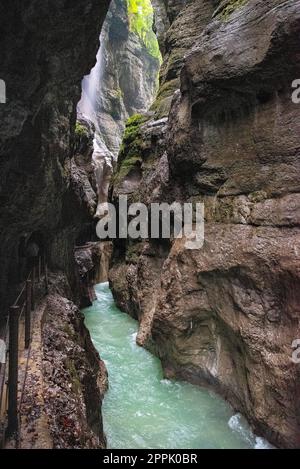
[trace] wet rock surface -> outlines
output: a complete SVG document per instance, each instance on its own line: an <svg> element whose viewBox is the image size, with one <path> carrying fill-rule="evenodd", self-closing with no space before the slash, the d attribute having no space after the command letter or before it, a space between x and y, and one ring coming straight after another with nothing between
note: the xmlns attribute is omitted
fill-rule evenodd
<svg viewBox="0 0 300 469"><path fill-rule="evenodd" d="M95 128L92 122L78 115L75 130L75 139L73 152L74 154L71 159L70 172L72 188L77 197L78 205L83 205L90 215L91 232L90 237L87 232L86 238L91 237L92 233L92 222L97 206L97 184L92 157L93 157L93 143L95 132Z"/></svg>
<svg viewBox="0 0 300 469"><path fill-rule="evenodd" d="M81 0L71 3L66 0L43 2L32 0L24 4L17 1L11 1L8 8L3 2L0 7L1 41L0 55L1 63L1 79L5 80L7 87L7 103L0 106L0 163L1 173L0 196L1 203L0 222L0 258L2 267L0 277L1 314L5 314L8 306L15 295L15 285L18 280L18 250L20 237L38 230L44 234L48 260L51 267L65 270L73 287L76 281L72 250L82 225L90 220L90 213L83 204L78 204L78 199L72 188L70 170L76 115L76 105L80 98L82 77L93 67L99 43L99 33L108 8L109 1Z"/></svg>
<svg viewBox="0 0 300 469"><path fill-rule="evenodd" d="M103 365L93 348L79 312L71 301L79 302L78 278L74 256L74 245L92 239L91 232L95 235L93 216L97 205L97 187L92 166L92 146L94 130L90 123L81 119L75 129L77 104L80 98L82 78L93 68L99 43L99 35L110 1L82 0L72 3L66 0L43 2L32 0L22 3L15 1L0 6L1 42L1 77L7 84L7 103L0 106L0 163L1 173L0 196L0 258L2 267L0 275L0 315L6 316L8 307L15 299L20 280L20 241L23 236L27 239L35 232L42 241L49 272L57 272L49 278L52 295L46 308L46 319L37 323L36 331L22 412L22 425L25 429L21 445L28 448L71 447L103 447L105 443L102 426L100 404L104 389L101 382L107 378Z"/></svg>
<svg viewBox="0 0 300 469"><path fill-rule="evenodd" d="M111 242L89 242L82 246L78 246L75 250L75 260L80 281L80 303L81 307L91 306L96 297L94 289L95 284L107 281L108 277L109 264L112 250L112 246Z"/></svg>
<svg viewBox="0 0 300 469"><path fill-rule="evenodd" d="M119 165L111 192L113 198L125 192L131 201L152 202L204 202L206 223L204 247L198 250L187 250L183 241L115 242L110 277L111 287L118 305L141 321L137 341L160 356L167 376L181 378L217 389L236 409L244 414L258 434L280 447L299 447L300 429L299 410L299 368L291 360L291 342L299 336L299 203L298 199L299 187L299 109L291 100L291 83L300 73L298 37L300 29L299 1L267 1L249 0L240 2L192 1L179 9L166 35L166 49L161 76L161 86L153 110L140 125L134 141L125 141L125 161L132 165L131 150L133 145L138 148L139 176L128 193L127 188L133 173L124 173ZM158 127L164 130L161 138L156 138ZM169 119L162 123L159 119L163 114Z"/></svg>
<svg viewBox="0 0 300 469"><path fill-rule="evenodd" d="M105 437L103 431L101 411L101 402L107 386L107 376L104 364L100 359L92 344L89 333L83 324L83 318L80 312L74 304L68 300L57 295L48 297L47 311L43 331L43 371L45 383L45 410L48 416L50 429L54 448L105 448Z"/></svg>
<svg viewBox="0 0 300 469"><path fill-rule="evenodd" d="M50 274L49 283L50 293L38 303L32 317L32 338L29 350L20 357L19 380L20 412L20 435L18 447L24 449L81 448L104 448L106 444L106 439L103 431L101 409L101 403L107 388L107 373L105 367L93 345L88 330L84 327L83 317L78 309L70 299L71 291L64 273Z"/></svg>
<svg viewBox="0 0 300 469"><path fill-rule="evenodd" d="M113 0L111 4L103 26L100 38L101 45L97 55L97 63L90 75L84 78L82 96L77 108L81 114L94 122L96 131L93 158L94 171L97 185L98 205L96 217L101 218L102 204L107 202L108 190L121 142L126 120L131 116L146 111L153 102L157 90L160 61L159 48L153 50L153 41L158 45L150 24L144 23L141 32L131 27L136 14L150 14L149 6L145 3L139 5L139 9L135 8L133 12L129 12L130 4L125 0ZM143 15L138 21L142 21Z"/></svg>
<svg viewBox="0 0 300 469"><path fill-rule="evenodd" d="M157 86L157 77L159 70L159 61L158 57L153 56L140 37L131 28L126 0L112 0L101 34L101 46L98 56L98 64L95 70L96 76L92 77L92 81L83 84L83 98L79 104L79 108L83 114L92 115L98 132L100 150L105 153L109 152L116 158L120 145L126 119L133 114L146 111L154 99ZM90 82L95 89L87 88Z"/></svg>

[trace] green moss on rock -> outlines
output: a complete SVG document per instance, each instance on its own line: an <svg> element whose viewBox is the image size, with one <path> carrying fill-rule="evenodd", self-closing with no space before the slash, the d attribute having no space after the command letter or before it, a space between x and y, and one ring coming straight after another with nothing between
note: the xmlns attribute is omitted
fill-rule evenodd
<svg viewBox="0 0 300 469"><path fill-rule="evenodd" d="M75 136L79 138L86 137L88 137L88 131L83 125L78 122L76 122L75 131Z"/></svg>
<svg viewBox="0 0 300 469"><path fill-rule="evenodd" d="M159 47L157 38L153 30L153 10L151 0L127 0L127 5L128 15L129 19L130 31L137 35L147 49L150 55L161 61L161 55Z"/></svg>
<svg viewBox="0 0 300 469"><path fill-rule="evenodd" d="M115 175L113 179L113 184L117 184L123 180L130 172L133 168L137 166L137 163L142 161L141 157L135 156L137 157L134 157L126 158L120 166Z"/></svg>
<svg viewBox="0 0 300 469"><path fill-rule="evenodd" d="M142 148L143 142L142 140L140 126L147 120L146 116L139 114L135 114L127 120L122 143L119 154L117 167L115 173L113 177L113 184L115 185L121 182L129 173L133 168L137 166L138 162L142 162Z"/></svg>
<svg viewBox="0 0 300 469"><path fill-rule="evenodd" d="M146 121L146 117L144 115L140 114L135 114L132 116L127 120L125 129L123 137L123 143L127 144L136 139L136 138L140 132L140 125L141 125Z"/></svg>
<svg viewBox="0 0 300 469"><path fill-rule="evenodd" d="M158 119L168 116L173 96L174 92L178 89L180 85L179 78L175 78L175 79L168 81L162 85L161 85L157 96L153 104L150 109L150 110L155 112L155 117Z"/></svg>
<svg viewBox="0 0 300 469"><path fill-rule="evenodd" d="M239 8L240 8L245 5L248 1L249 0L229 0L224 6L219 14L219 16L221 19L225 21L229 19L230 15Z"/></svg>

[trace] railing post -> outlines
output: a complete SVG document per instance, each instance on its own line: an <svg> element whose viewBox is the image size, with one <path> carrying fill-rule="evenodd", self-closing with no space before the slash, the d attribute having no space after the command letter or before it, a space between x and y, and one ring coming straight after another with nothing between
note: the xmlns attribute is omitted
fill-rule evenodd
<svg viewBox="0 0 300 469"><path fill-rule="evenodd" d="M32 311L34 310L35 306L35 267L36 269L35 265L33 265L32 272L32 277L31 288L32 286L31 293L31 307Z"/></svg>
<svg viewBox="0 0 300 469"><path fill-rule="evenodd" d="M46 262L45 253L43 253L42 256L42 275L45 275L45 270Z"/></svg>
<svg viewBox="0 0 300 469"><path fill-rule="evenodd" d="M39 254L38 261L38 282L40 282L41 278L41 257Z"/></svg>
<svg viewBox="0 0 300 469"><path fill-rule="evenodd" d="M47 295L49 290L48 279L48 271L47 264L45 261L44 267L45 271L44 269L45 285L45 291Z"/></svg>
<svg viewBox="0 0 300 469"><path fill-rule="evenodd" d="M32 305L31 298L32 288L32 284L31 280L27 280L26 283L26 299L25 320L25 349L28 349L30 344L31 336L31 309Z"/></svg>
<svg viewBox="0 0 300 469"><path fill-rule="evenodd" d="M17 410L18 394L18 347L19 325L19 306L13 306L10 308L9 321L9 362L8 385L8 421L7 436L11 436L18 431L18 414Z"/></svg>

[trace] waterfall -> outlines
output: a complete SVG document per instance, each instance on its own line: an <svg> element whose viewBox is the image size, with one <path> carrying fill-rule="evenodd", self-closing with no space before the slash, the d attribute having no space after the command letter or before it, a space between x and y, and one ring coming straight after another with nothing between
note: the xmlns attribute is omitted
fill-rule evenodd
<svg viewBox="0 0 300 469"><path fill-rule="evenodd" d="M78 115L82 116L82 118L90 121L94 124L95 130L92 159L97 186L98 206L107 200L108 189L111 176L113 172L113 167L115 156L107 147L101 134L97 112L98 108L98 100L105 91L102 86L103 62L105 42L104 35L105 27L100 36L100 46L97 53L96 59L96 63L89 75L84 77L82 83L82 95L77 108ZM98 209L95 216L98 217Z"/></svg>
<svg viewBox="0 0 300 469"><path fill-rule="evenodd" d="M100 37L100 47L98 51L96 64L88 76L85 76L82 82L82 95L78 107L78 115L93 122L95 130L93 161L98 189L98 205L106 201L108 188L114 165L118 155L126 120L133 114L147 111L154 100L157 89L158 75L160 64L160 57L158 53L158 44L152 29L153 12L150 0L143 0L139 9L134 14L128 0L112 0ZM149 29L146 36L142 35L136 24L140 25L143 13L145 20L145 24ZM135 14L138 20L134 22Z"/></svg>
<svg viewBox="0 0 300 469"><path fill-rule="evenodd" d="M89 75L84 77L82 83L82 94L81 99L78 104L78 113L88 120L90 120L95 126L96 130L98 130L96 110L97 95L102 92L99 86L101 83L100 77L101 75L102 52L103 48L100 34L100 46L96 58L96 63Z"/></svg>

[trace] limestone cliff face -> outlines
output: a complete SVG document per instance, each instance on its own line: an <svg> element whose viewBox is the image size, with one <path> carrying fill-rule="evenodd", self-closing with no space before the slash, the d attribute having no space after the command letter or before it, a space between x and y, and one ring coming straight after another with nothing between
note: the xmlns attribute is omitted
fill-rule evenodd
<svg viewBox="0 0 300 469"><path fill-rule="evenodd" d="M96 142L93 158L98 189L98 203L100 204L107 201L108 188L114 165L120 147L122 136L127 118L134 114L146 111L154 100L158 84L157 80L160 64L159 56L147 46L137 32L131 26L127 0L113 0L104 23L100 39L101 45L97 55L97 63L89 76L85 77L83 84L83 91L81 100L78 106L79 112L94 122L96 130L95 136Z"/></svg>
<svg viewBox="0 0 300 469"><path fill-rule="evenodd" d="M104 434L101 409L102 401L108 385L105 364L101 360L91 341L90 335L84 324L83 317L75 305L59 292L55 292L47 297L47 303L43 321L42 335L43 347L42 366L44 385L44 407L40 410L47 415L49 432L52 438L52 447L68 449L73 448L79 449L83 448L97 449L106 447L106 438Z"/></svg>
<svg viewBox="0 0 300 469"><path fill-rule="evenodd" d="M84 318L74 303L70 299L70 288L65 276L61 273L50 274L49 281L49 294L39 302L35 311L35 319L32 329L32 340L29 356L27 377L24 386L23 400L20 404L20 449L58 449L105 448L106 440L103 429L101 410L102 400L107 388L107 373L105 367L93 345L89 333L84 324Z"/></svg>
<svg viewBox="0 0 300 469"><path fill-rule="evenodd" d="M159 60L151 54L136 34L130 30L126 0L114 0L109 11L102 33L103 41L103 71L99 77L99 86L104 92L97 93L97 120L99 124L99 131L107 146L114 155L118 153L126 119L131 115L142 112L147 110L154 100L157 86L157 79L159 68Z"/></svg>
<svg viewBox="0 0 300 469"><path fill-rule="evenodd" d="M76 113L76 105L80 97L82 77L93 67L98 46L99 33L108 7L108 0L82 0L71 2L65 0L42 2L32 0L25 3L11 1L8 6L1 3L0 11L1 45L0 49L1 75L7 86L7 104L0 104L0 164L1 172L0 195L1 210L0 217L0 260L1 264L0 283L1 307L4 311L11 300L10 289L14 296L18 273L18 245L22 235L28 236L35 231L42 233L50 266L67 272L70 282L75 283L73 249L81 225L90 219L89 209L79 201L72 188L70 155L72 150Z"/></svg>
<svg viewBox="0 0 300 469"><path fill-rule="evenodd" d="M74 246L75 269L78 282L77 294L80 306L83 307L90 306L95 299L95 294L93 286L101 281L107 281L108 271L108 266L111 250L111 242L100 242L96 235L96 221L95 216L99 198L99 185L98 175L99 167L95 165L94 155L95 155L94 147L95 127L93 123L85 118L81 115L77 115L77 120L75 130L75 139L73 149L73 155L71 159L71 182L72 188L77 197L78 204L85 208L87 215L85 222L81 224L76 241L76 246ZM103 181L105 174L105 170L102 174L102 186L103 193L107 193L108 183L106 188Z"/></svg>
<svg viewBox="0 0 300 469"><path fill-rule="evenodd" d="M213 387L228 399L236 409L244 414L257 432L280 447L300 447L300 368L291 361L291 342L300 335L299 318L300 189L299 184L299 107L291 101L291 82L300 76L299 46L300 18L300 2L279 0L217 1L196 0L180 6L166 35L160 90L151 111L141 121L129 123L119 164L112 189L112 199L116 201L119 194L126 193L131 201L153 202L192 201L205 202L205 244L201 250L186 250L183 239L172 242L161 240L116 242L114 248L114 263L110 273L110 281L117 302L121 308L140 320L138 342L154 351L161 359L167 376L174 376ZM133 148L138 155L133 159Z"/></svg>
<svg viewBox="0 0 300 469"><path fill-rule="evenodd" d="M0 191L0 322L15 297L20 278L20 238L28 239L34 233L45 249L49 270L54 271L61 270L67 277L72 289L63 300L52 304L50 321L47 325L49 336L43 336L43 349L46 355L48 377L49 413L53 421L53 430L57 430L55 447L96 447L105 446L99 402L101 396L97 381L104 373L103 368L79 316L79 312L69 300L75 298L77 281L75 270L74 247L79 238L84 237L84 227L89 230L97 202L94 177L91 172L89 146L80 139L75 139L76 106L80 98L82 79L94 65L99 42L99 33L108 8L109 0L56 0L42 1L32 0L21 2L12 0L9 4L0 3L1 45L0 49L1 77L7 84L7 104L0 104L0 168L1 172ZM62 347L60 369L54 363L58 347ZM30 393L25 397L35 403L37 381ZM61 407L69 407L66 415L59 414ZM52 385L56 387L57 395L51 395Z"/></svg>

